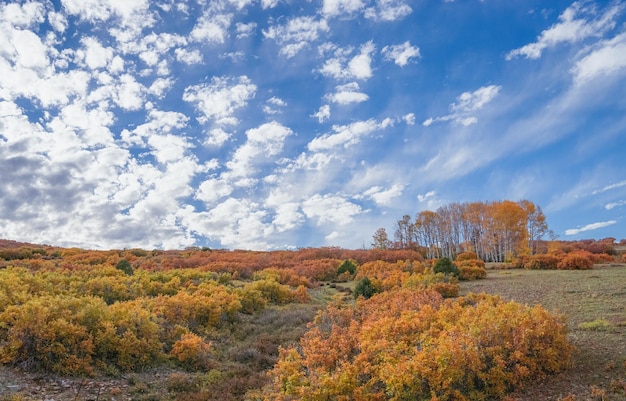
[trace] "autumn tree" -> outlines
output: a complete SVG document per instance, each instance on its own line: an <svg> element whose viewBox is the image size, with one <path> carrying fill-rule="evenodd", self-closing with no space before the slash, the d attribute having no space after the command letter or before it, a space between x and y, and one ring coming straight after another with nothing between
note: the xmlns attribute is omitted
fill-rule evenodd
<svg viewBox="0 0 626 401"><path fill-rule="evenodd" d="M382 250L386 250L390 248L393 242L389 238L385 228L380 228L376 230L373 236L372 248Z"/></svg>

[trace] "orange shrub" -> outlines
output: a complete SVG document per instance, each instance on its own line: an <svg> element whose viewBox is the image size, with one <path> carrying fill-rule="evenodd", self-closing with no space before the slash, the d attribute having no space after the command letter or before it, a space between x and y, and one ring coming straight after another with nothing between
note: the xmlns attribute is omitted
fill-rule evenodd
<svg viewBox="0 0 626 401"><path fill-rule="evenodd" d="M417 292L404 289L377 294L350 307L339 308L332 306L318 315L298 346L281 350L278 362L271 373L274 382L265 389L265 400L317 400L321 399L414 400L436 399L442 400L499 399L527 382L561 370L569 366L571 347L567 340L567 327L561 318L553 316L540 306L530 307L487 295L475 295L444 301L433 292Z"/></svg>
<svg viewBox="0 0 626 401"><path fill-rule="evenodd" d="M564 255L558 263L557 268L561 270L588 270L593 268L593 262L591 253L587 251L574 251Z"/></svg>
<svg viewBox="0 0 626 401"><path fill-rule="evenodd" d="M626 263L626 253L624 253L622 254L620 259L622 263Z"/></svg>
<svg viewBox="0 0 626 401"><path fill-rule="evenodd" d="M524 264L524 268L529 269L552 270L556 269L560 259L556 256L551 254L538 254L530 257Z"/></svg>
<svg viewBox="0 0 626 401"><path fill-rule="evenodd" d="M478 257L476 253L472 252L464 252L457 255L455 260L458 262L464 261L467 260L478 260Z"/></svg>
<svg viewBox="0 0 626 401"><path fill-rule="evenodd" d="M209 367L210 358L210 354L212 347L211 343L205 342L202 337L192 333L187 333L182 335L180 339L174 343L170 355L178 361L185 368L193 370L205 369Z"/></svg>
<svg viewBox="0 0 626 401"><path fill-rule="evenodd" d="M487 273L484 267L473 265L463 265L459 266L460 273L459 278L460 280L464 280L468 281L487 278Z"/></svg>

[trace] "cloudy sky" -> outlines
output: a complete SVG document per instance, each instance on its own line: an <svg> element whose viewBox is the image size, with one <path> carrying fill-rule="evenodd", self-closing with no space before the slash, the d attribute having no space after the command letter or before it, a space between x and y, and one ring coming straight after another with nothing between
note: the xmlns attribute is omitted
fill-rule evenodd
<svg viewBox="0 0 626 401"><path fill-rule="evenodd" d="M529 199L543 208L550 226L561 240L626 236L626 1L450 0L37 0L0 2L0 238L65 246L93 248L180 248L194 245L235 249L275 249L333 245L349 248L369 247L374 231L381 226L393 235L393 225L400 217L453 202Z"/></svg>

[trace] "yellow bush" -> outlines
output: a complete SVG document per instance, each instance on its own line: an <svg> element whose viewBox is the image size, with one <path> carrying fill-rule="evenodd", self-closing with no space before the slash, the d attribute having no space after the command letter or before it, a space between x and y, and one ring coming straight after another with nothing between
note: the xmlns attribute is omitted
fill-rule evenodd
<svg viewBox="0 0 626 401"><path fill-rule="evenodd" d="M170 351L170 355L176 359L182 366L192 370L205 369L209 367L210 357L212 346L210 342L208 343L203 340L200 336L192 333L187 333L182 335L180 339L174 343L172 350Z"/></svg>
<svg viewBox="0 0 626 401"><path fill-rule="evenodd" d="M560 317L553 316L540 306L530 307L511 302L504 302L496 296L475 295L443 301L431 292L402 290L377 294L368 300L359 301L354 308L330 308L320 313L298 347L282 350L277 364L271 374L274 382L265 390L266 400L368 399L374 400L435 399L442 401L500 399L526 382L569 367L571 348L568 342L566 325Z"/></svg>

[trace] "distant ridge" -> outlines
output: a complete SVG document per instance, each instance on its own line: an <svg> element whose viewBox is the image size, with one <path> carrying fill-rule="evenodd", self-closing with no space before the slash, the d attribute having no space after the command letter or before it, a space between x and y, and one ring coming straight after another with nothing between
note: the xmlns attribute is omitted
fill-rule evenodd
<svg viewBox="0 0 626 401"><path fill-rule="evenodd" d="M0 249L14 248L25 247L42 247L47 245L43 245L28 243L5 239L0 239Z"/></svg>

